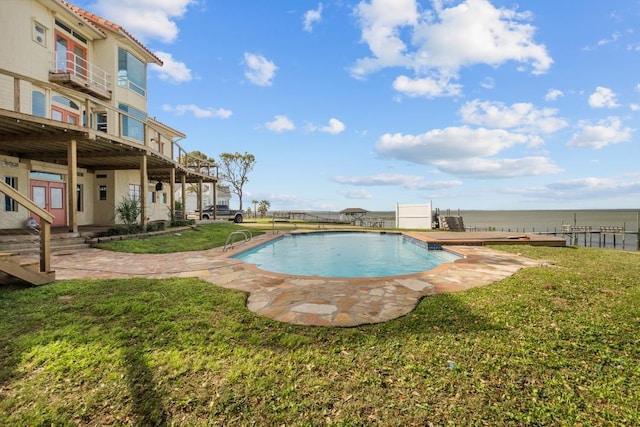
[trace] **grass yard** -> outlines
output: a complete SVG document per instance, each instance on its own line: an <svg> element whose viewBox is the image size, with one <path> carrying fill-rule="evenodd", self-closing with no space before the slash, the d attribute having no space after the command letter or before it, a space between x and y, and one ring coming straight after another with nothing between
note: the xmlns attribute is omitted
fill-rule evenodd
<svg viewBox="0 0 640 427"><path fill-rule="evenodd" d="M170 253L177 252L205 250L220 246L224 246L230 233L239 230L245 230L251 233L253 237L264 233L264 231L258 228L249 228L237 225L230 222L220 222L212 224L201 225L193 229L185 230L174 233L169 233L142 239L135 239L115 240L97 244L97 248L122 252L137 253Z"/></svg>
<svg viewBox="0 0 640 427"><path fill-rule="evenodd" d="M413 313L389 323L346 329L290 326L262 318L246 310L244 294L222 289L197 279L68 281L37 288L0 288L0 425L114 425L327 426L524 425L640 425L640 253L585 248L538 248L515 246L500 249L554 261L558 267L527 269L494 285L456 294L442 294L424 299Z"/></svg>

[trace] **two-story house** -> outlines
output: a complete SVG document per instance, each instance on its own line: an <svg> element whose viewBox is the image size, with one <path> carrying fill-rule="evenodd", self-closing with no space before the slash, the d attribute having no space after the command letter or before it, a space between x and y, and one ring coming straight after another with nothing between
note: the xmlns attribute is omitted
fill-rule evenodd
<svg viewBox="0 0 640 427"><path fill-rule="evenodd" d="M52 226L65 227L76 233L81 225L110 225L118 223L116 208L125 197L138 198L142 209L141 223L153 220L168 219L174 202L176 190L194 184L201 190L205 182L216 184L216 165L187 157L186 151L177 143L186 135L147 115L148 84L147 64L162 65L162 61L122 27L61 0L0 0L0 150L0 179L52 215ZM20 228L32 216L30 211L10 197L0 193L0 229Z"/></svg>

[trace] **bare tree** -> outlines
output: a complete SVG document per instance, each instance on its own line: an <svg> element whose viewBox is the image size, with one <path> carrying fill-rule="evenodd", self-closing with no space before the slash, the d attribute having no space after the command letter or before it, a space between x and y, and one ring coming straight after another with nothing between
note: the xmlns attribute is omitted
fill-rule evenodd
<svg viewBox="0 0 640 427"><path fill-rule="evenodd" d="M243 186L249 181L247 174L252 171L256 161L254 155L246 152L243 154L237 152L233 153L220 153L220 169L221 179L229 184L232 192L238 196L239 200L239 210L242 211L243 201Z"/></svg>

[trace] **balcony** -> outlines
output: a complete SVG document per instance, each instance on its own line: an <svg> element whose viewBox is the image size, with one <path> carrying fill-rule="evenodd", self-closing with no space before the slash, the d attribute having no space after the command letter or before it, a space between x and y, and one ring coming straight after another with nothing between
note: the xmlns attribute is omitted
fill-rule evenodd
<svg viewBox="0 0 640 427"><path fill-rule="evenodd" d="M95 96L104 100L110 100L112 96L111 85L111 75L105 71L94 65L82 57L70 52L53 52L52 68L49 73L49 81L67 87Z"/></svg>

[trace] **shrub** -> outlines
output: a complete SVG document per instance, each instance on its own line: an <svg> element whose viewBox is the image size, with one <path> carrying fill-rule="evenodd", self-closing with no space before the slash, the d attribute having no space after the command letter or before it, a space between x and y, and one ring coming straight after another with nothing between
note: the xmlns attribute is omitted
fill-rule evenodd
<svg viewBox="0 0 640 427"><path fill-rule="evenodd" d="M154 221L147 224L146 229L147 232L152 232L165 230L165 222L163 221Z"/></svg>
<svg viewBox="0 0 640 427"><path fill-rule="evenodd" d="M119 219L123 221L127 225L138 224L138 218L141 213L141 207L140 202L138 198L132 198L127 195L121 201L116 207L116 213Z"/></svg>

